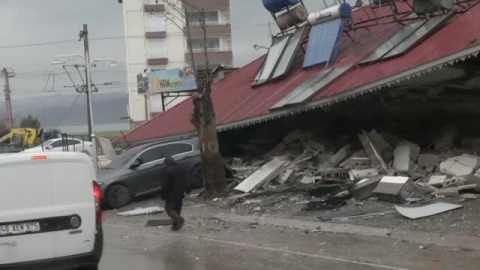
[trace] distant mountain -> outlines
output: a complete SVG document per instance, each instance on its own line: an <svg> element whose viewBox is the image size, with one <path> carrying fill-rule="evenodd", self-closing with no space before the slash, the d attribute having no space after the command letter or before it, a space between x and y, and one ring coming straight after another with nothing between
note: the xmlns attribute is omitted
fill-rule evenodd
<svg viewBox="0 0 480 270"><path fill-rule="evenodd" d="M15 123L18 124L21 118L30 114L38 118L41 122L43 127L74 126L83 125L87 124L86 94L80 96L74 95L62 95L61 94L48 96L23 97L12 100L12 105ZM112 94L94 94L94 114L95 124L100 125L108 124L127 123L127 120L121 120L122 117L128 116L127 109L128 97L126 93L116 93Z"/></svg>

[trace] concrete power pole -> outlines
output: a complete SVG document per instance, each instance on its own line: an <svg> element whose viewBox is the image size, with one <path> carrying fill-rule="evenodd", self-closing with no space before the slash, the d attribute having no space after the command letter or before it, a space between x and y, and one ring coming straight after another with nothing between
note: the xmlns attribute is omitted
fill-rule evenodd
<svg viewBox="0 0 480 270"><path fill-rule="evenodd" d="M4 79L5 102L6 112L7 116L6 114L5 124L8 129L11 129L13 126L13 116L12 109L11 96L11 92L9 82L9 78L14 76L14 72L9 72L6 68L2 68L2 76Z"/></svg>
<svg viewBox="0 0 480 270"><path fill-rule="evenodd" d="M87 24L83 24L83 31L80 31L80 39L84 39L85 61L86 82L87 98L88 124L88 132L91 139L93 150L92 156L94 165L95 165L95 169L98 167L96 149L96 138L93 132L94 126L93 128L94 123L93 114L93 104L92 100L93 98L92 94L91 71L90 53L89 48L88 29Z"/></svg>

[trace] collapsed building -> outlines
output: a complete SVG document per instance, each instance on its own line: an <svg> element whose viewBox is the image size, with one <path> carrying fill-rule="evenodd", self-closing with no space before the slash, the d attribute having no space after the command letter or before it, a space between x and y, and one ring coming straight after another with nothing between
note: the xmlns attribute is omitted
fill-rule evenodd
<svg viewBox="0 0 480 270"><path fill-rule="evenodd" d="M266 165L271 174L246 187L235 188L241 181L230 187L243 193L265 188L275 179L278 185L291 181L295 183L314 184L325 180L342 183L353 196L361 200L377 193L378 198L397 203L410 199L427 200L436 196L459 196L466 190L477 190L479 160L477 156L480 146L480 126L477 120L480 116L480 5L475 1L462 1L455 4L437 7L434 1L412 1L360 4L351 10L343 4L307 15L300 1L284 1L286 6L265 5L280 26L281 33L275 37L267 54L229 75L213 85L212 99L214 104L222 154L239 171L241 180L249 178ZM116 141L138 143L195 136L194 126L189 121L193 106L189 98Z"/></svg>

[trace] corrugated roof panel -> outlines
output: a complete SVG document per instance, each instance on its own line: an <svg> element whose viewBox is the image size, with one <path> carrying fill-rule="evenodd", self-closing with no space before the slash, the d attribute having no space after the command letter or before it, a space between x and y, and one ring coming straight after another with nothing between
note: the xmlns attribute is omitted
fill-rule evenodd
<svg viewBox="0 0 480 270"><path fill-rule="evenodd" d="M379 47L371 54L366 58L359 63L364 64L371 62L380 60L402 42L410 36L426 22L424 19L420 21L414 22L404 26L401 30Z"/></svg>
<svg viewBox="0 0 480 270"><path fill-rule="evenodd" d="M407 51L432 34L442 26L454 13L450 13L448 14L442 15L434 17L429 20L421 26L413 33L392 49L392 50L381 58L384 59L396 56L402 54L406 53Z"/></svg>
<svg viewBox="0 0 480 270"><path fill-rule="evenodd" d="M290 38L290 36L283 36L278 38L274 38L273 43L268 52L267 56L252 85L254 86L263 84L269 81L285 49Z"/></svg>
<svg viewBox="0 0 480 270"><path fill-rule="evenodd" d="M347 66L337 67L336 68L326 69L316 74L309 79L294 90L288 95L273 106L271 109L277 109L286 106L293 105L301 103L308 101L311 97L320 92L329 84L338 78L342 75L352 67L352 64Z"/></svg>
<svg viewBox="0 0 480 270"><path fill-rule="evenodd" d="M274 72L272 79L280 77L286 74L290 69L292 63L300 48L303 39L305 34L306 26L303 26L294 33L291 36L283 54L282 55Z"/></svg>
<svg viewBox="0 0 480 270"><path fill-rule="evenodd" d="M337 58L343 32L343 19L340 18L312 26L310 32L310 36L304 61L303 68L309 68L330 62L334 62Z"/></svg>

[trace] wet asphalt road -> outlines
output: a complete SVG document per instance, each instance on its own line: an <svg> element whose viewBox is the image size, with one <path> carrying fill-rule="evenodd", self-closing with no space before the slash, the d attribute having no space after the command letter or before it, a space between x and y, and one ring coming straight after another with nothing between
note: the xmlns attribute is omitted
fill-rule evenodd
<svg viewBox="0 0 480 270"><path fill-rule="evenodd" d="M477 269L480 262L480 252L445 248L436 246L420 247L416 244L372 237L363 237L352 235L303 232L297 230L274 227L260 227L253 229L235 228L235 229L207 231L195 228L186 228L183 232L173 233L167 228L146 229L127 225L105 224L106 246L100 270L121 270L125 269L154 270L239 269L360 269Z"/></svg>

